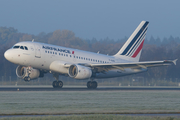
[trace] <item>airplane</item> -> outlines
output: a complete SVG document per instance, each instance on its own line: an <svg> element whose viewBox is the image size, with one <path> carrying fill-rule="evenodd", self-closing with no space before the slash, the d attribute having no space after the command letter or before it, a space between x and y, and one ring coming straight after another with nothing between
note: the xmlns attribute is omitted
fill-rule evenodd
<svg viewBox="0 0 180 120"><path fill-rule="evenodd" d="M149 21L142 21L125 43L122 47L116 54L112 56L96 53L75 49L54 45L37 42L31 41L27 41L16 43L13 47L9 49L4 53L4 57L9 61L13 63L18 65L16 69L16 75L20 78L28 81L39 78L39 77L43 77L45 73L49 72L53 74L53 76L56 80L51 84L55 88L63 88L63 82L59 79L59 75L63 75L68 76L72 78L80 80L84 80L88 79L91 80L87 82L87 88L92 89L97 89L98 84L94 79L107 78L111 78L134 74L144 72L150 67L170 65L173 63L176 65L177 58L176 60L149 61L139 62L139 61L143 45L148 27Z"/></svg>

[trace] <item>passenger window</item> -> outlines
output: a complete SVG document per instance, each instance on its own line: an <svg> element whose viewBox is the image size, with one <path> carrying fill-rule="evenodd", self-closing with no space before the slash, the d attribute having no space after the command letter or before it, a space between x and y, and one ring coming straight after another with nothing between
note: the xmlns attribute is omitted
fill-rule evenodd
<svg viewBox="0 0 180 120"><path fill-rule="evenodd" d="M71 55L70 56L71 58Z"/></svg>
<svg viewBox="0 0 180 120"><path fill-rule="evenodd" d="M68 57L68 54L66 54L66 57Z"/></svg>
<svg viewBox="0 0 180 120"><path fill-rule="evenodd" d="M24 50L24 47L22 46L19 48Z"/></svg>

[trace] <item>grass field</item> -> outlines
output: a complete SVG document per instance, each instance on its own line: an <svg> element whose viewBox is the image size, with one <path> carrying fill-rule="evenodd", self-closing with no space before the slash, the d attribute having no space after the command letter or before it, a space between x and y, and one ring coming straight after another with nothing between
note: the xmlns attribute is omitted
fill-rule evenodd
<svg viewBox="0 0 180 120"><path fill-rule="evenodd" d="M29 92L16 91L14 92L0 92L0 115L13 114L50 114L48 115L55 114L87 114L91 113L95 114L110 113L149 113L180 113L180 91L40 91L42 92L37 91Z"/></svg>

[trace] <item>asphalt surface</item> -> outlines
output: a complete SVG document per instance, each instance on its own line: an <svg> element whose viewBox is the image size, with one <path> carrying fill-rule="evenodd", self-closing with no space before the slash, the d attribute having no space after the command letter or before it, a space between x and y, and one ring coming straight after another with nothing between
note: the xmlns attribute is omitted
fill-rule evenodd
<svg viewBox="0 0 180 120"><path fill-rule="evenodd" d="M10 118L25 117L38 117L53 116L81 116L92 115L94 114L75 114L69 115L63 114L65 115L0 115L0 118ZM152 117L171 117L180 118L180 114L108 114L111 115L116 115L131 116L144 116L149 117L147 116Z"/></svg>
<svg viewBox="0 0 180 120"><path fill-rule="evenodd" d="M99 87L95 89L89 89L85 87L71 87L55 88L51 87L47 86L49 87L35 86L9 86L5 87L7 86L0 86L0 91L113 91L128 90L139 90L143 91L148 90L176 90L180 91L180 87Z"/></svg>

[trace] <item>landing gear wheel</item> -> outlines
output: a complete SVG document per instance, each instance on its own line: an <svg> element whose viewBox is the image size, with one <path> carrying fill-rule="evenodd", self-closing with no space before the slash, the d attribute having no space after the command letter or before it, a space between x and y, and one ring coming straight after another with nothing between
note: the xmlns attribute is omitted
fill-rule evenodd
<svg viewBox="0 0 180 120"><path fill-rule="evenodd" d="M24 80L27 81L25 82L30 81L30 77L25 77Z"/></svg>
<svg viewBox="0 0 180 120"><path fill-rule="evenodd" d="M52 84L53 88L62 88L63 86L63 82L61 81L54 81Z"/></svg>
<svg viewBox="0 0 180 120"><path fill-rule="evenodd" d="M63 82L61 81L56 82L58 83L58 88L62 88L63 86Z"/></svg>
<svg viewBox="0 0 180 120"><path fill-rule="evenodd" d="M92 89L96 89L98 85L96 81L88 81L87 84L87 88Z"/></svg>
<svg viewBox="0 0 180 120"><path fill-rule="evenodd" d="M97 83L98 82L94 81L92 83L92 88L95 89L97 88Z"/></svg>
<svg viewBox="0 0 180 120"><path fill-rule="evenodd" d="M57 81L53 81L53 85L52 83L53 88L57 88L58 86L58 85Z"/></svg>
<svg viewBox="0 0 180 120"><path fill-rule="evenodd" d="M87 88L90 89L92 85L91 86L91 81L88 81L87 84Z"/></svg>

